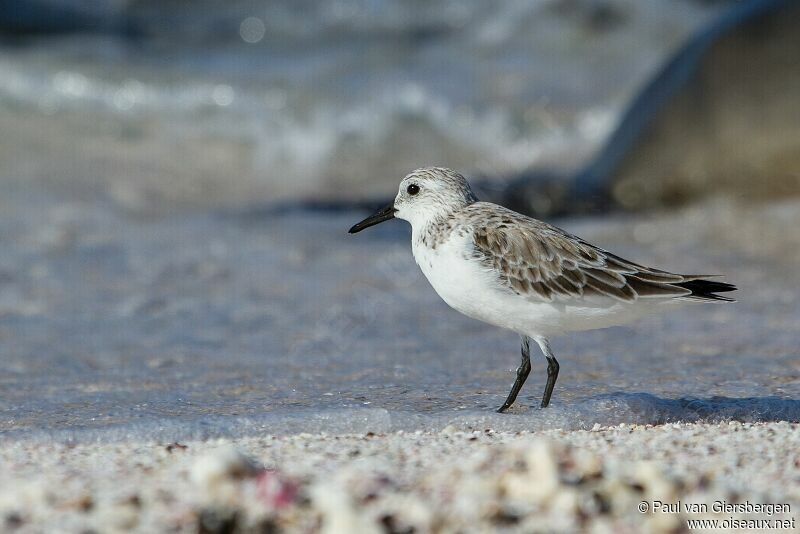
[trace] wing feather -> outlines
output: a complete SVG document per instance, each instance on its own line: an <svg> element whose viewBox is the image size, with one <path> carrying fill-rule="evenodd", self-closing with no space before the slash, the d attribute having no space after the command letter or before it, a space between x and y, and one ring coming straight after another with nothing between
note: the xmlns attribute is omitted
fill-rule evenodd
<svg viewBox="0 0 800 534"><path fill-rule="evenodd" d="M577 299L587 296L605 296L624 302L632 302L639 298L677 298L689 296L693 291L679 285L702 277L694 275L681 275L647 267L622 258L590 244L549 224L521 215L501 207L484 203L476 203L467 208L467 223L473 236L474 256L499 273L499 282L515 293L532 299L549 302Z"/></svg>

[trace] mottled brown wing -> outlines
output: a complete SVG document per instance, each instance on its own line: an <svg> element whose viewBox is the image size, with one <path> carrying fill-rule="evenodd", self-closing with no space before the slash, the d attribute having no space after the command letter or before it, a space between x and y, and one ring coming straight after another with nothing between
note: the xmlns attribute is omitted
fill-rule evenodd
<svg viewBox="0 0 800 534"><path fill-rule="evenodd" d="M499 273L501 283L517 294L549 302L569 300L586 296L606 296L625 302L648 297L674 298L690 295L692 290L675 285L695 278L649 268L630 262L592 245L553 226L509 211L504 217L485 219L473 225L475 256Z"/></svg>

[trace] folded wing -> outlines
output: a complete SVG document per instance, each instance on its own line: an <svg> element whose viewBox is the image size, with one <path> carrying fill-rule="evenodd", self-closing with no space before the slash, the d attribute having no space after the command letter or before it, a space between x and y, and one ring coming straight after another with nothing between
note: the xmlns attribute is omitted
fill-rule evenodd
<svg viewBox="0 0 800 534"><path fill-rule="evenodd" d="M609 297L622 302L630 302L640 299L663 299L678 298L696 300L734 301L716 293L736 290L734 285L705 279L705 275L681 275L643 266L627 260L592 245L549 224L503 209L498 216L488 219L478 216L471 218L475 257L500 274L500 283L520 295L548 302L570 300L594 296Z"/></svg>

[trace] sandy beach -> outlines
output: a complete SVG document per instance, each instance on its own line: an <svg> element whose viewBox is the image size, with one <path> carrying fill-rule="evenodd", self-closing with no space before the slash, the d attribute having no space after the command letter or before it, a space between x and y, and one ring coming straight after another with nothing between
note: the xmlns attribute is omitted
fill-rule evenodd
<svg viewBox="0 0 800 534"><path fill-rule="evenodd" d="M800 425L787 423L747 424L733 422L717 424L672 424L655 427L624 425L587 431L496 432L489 428L446 428L439 432L343 435L307 434L175 443L140 442L68 445L17 443L0 448L0 517L5 532L101 532L134 530L141 532L530 532L563 531L613 532L664 532L754 530L797 532L797 511L800 507ZM690 520L728 521L705 529Z"/></svg>

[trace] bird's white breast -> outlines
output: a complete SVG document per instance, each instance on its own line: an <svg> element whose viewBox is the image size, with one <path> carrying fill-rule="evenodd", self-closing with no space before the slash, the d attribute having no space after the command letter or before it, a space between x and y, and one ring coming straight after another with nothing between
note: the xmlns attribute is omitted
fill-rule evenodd
<svg viewBox="0 0 800 534"><path fill-rule="evenodd" d="M543 334L543 330L538 327L534 318L543 316L552 307L538 305L520 297L498 283L498 274L473 257L472 237L456 230L445 241L438 243L435 248L427 246L418 239L414 239L413 251L415 259L426 277L439 295L449 306L468 316L497 326L532 335Z"/></svg>
<svg viewBox="0 0 800 534"><path fill-rule="evenodd" d="M435 290L447 304L464 314L483 320L488 320L480 312L482 303L492 299L492 286L495 285L492 279L492 273L480 265L478 261L470 259L471 243L465 235L453 232L449 238L435 247L429 247L418 239L413 240L413 254L418 265Z"/></svg>

